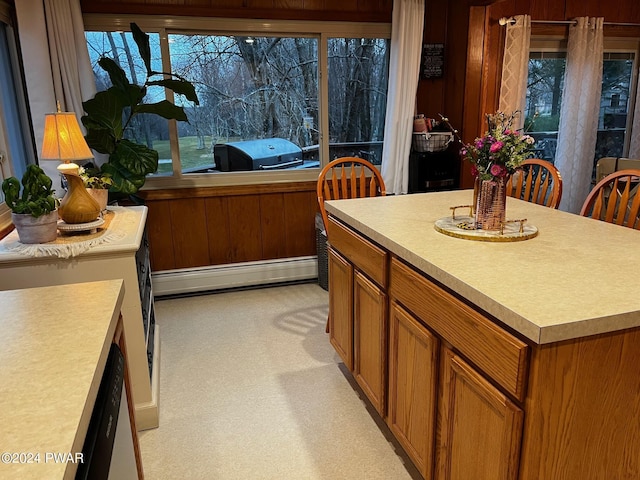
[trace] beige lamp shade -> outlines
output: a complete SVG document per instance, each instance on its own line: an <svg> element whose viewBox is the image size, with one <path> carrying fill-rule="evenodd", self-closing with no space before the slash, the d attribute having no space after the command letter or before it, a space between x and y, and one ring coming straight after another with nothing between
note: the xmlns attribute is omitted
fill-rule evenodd
<svg viewBox="0 0 640 480"><path fill-rule="evenodd" d="M81 131L75 113L61 112L58 106L58 113L45 114L44 135L40 160L54 160L64 162L57 169L66 177L68 189L59 206L59 216L65 223L72 224L86 223L94 220L100 215L100 208L97 202L87 193L82 180L78 175L78 165L72 162L77 161L92 159L93 155L87 144Z"/></svg>
<svg viewBox="0 0 640 480"><path fill-rule="evenodd" d="M56 113L45 114L44 136L43 140L41 156L41 160L55 160L67 163L76 161L92 159L93 155L86 142L79 126L75 113L67 112L58 112Z"/></svg>

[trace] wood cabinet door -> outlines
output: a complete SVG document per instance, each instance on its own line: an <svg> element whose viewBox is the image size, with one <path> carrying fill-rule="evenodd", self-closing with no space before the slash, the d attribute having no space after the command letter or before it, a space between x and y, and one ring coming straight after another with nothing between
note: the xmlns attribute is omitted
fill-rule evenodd
<svg viewBox="0 0 640 480"><path fill-rule="evenodd" d="M354 275L354 377L381 416L385 417L386 367L386 354L387 350L386 335L386 294L357 270Z"/></svg>
<svg viewBox="0 0 640 480"><path fill-rule="evenodd" d="M523 415L522 410L449 349L442 348L441 392L438 405L436 460L436 478L442 480L514 480L518 477L519 456L522 433Z"/></svg>
<svg viewBox="0 0 640 480"><path fill-rule="evenodd" d="M329 334L331 343L349 370L353 371L353 266L335 251L330 248L328 252L329 294Z"/></svg>
<svg viewBox="0 0 640 480"><path fill-rule="evenodd" d="M387 422L391 430L425 479L430 479L433 471L433 452L435 428L437 367L439 340L433 335L409 313L393 301L390 311L388 416Z"/></svg>

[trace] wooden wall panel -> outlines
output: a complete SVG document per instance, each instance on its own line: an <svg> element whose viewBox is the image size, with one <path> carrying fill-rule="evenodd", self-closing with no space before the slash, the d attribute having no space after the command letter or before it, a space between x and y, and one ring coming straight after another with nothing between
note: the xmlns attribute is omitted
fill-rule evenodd
<svg viewBox="0 0 640 480"><path fill-rule="evenodd" d="M317 198L315 192L299 192L288 195L284 207L284 211L286 226L286 257L293 257L311 255L316 254L315 237L315 215L318 210L317 203Z"/></svg>
<svg viewBox="0 0 640 480"><path fill-rule="evenodd" d="M170 205L170 201L157 201L155 202L148 202L147 230L150 244L150 259L152 271L170 270L176 268L175 263L173 239L171 224Z"/></svg>
<svg viewBox="0 0 640 480"><path fill-rule="evenodd" d="M448 115L446 106L447 100L445 92L447 81L451 73L451 68L456 52L451 50L451 46L447 39L447 25L448 1L440 2L426 2L425 7L425 26L423 40L424 43L443 43L445 46L445 63L443 67L443 78L423 79L422 77L419 82L417 100L416 104L417 108L417 113L421 113L430 118L439 118L438 114Z"/></svg>
<svg viewBox="0 0 640 480"><path fill-rule="evenodd" d="M486 129L487 125L484 119L484 113L496 112L499 106L500 88L500 82L492 81L492 79L501 78L502 72L504 50L506 34L506 27L499 25L499 18L513 15L516 2L512 0L505 2L498 2L487 9L488 16L485 33L485 44L484 61L485 67L483 73L484 80L483 83L485 87L483 90L485 96L483 100L484 106L482 127Z"/></svg>
<svg viewBox="0 0 640 480"><path fill-rule="evenodd" d="M171 233L172 231L175 262L175 268L188 268L209 265L209 255L207 237L207 228L205 204L203 199L180 199L170 203Z"/></svg>
<svg viewBox="0 0 640 480"><path fill-rule="evenodd" d="M231 263L231 246L230 221L227 208L228 200L224 197L205 198L207 236L207 240L209 252L209 265L216 265Z"/></svg>
<svg viewBox="0 0 640 480"><path fill-rule="evenodd" d="M627 18L627 21L635 23L640 23L640 2L634 1L629 4L625 3L628 9L624 10L625 18Z"/></svg>
<svg viewBox="0 0 640 480"><path fill-rule="evenodd" d="M191 6L205 6L209 5L209 0L184 0L184 5L188 7Z"/></svg>
<svg viewBox="0 0 640 480"><path fill-rule="evenodd" d="M304 6L306 10L321 10L325 8L325 0L305 0Z"/></svg>
<svg viewBox="0 0 640 480"><path fill-rule="evenodd" d="M230 235L231 240L230 251L230 259L232 263L262 260L262 242L261 221L260 200L259 196L237 196L228 198L228 208Z"/></svg>
<svg viewBox="0 0 640 480"><path fill-rule="evenodd" d="M285 219L284 206L284 195L280 193L275 194L266 194L260 195L261 226L262 240L262 255L263 259L273 259L287 257L286 253L285 232L288 227Z"/></svg>
<svg viewBox="0 0 640 480"><path fill-rule="evenodd" d="M612 2L589 0L566 0L565 17L569 19L580 16L600 17L604 17L606 22L631 23L640 23L640 2L637 1L627 0Z"/></svg>
<svg viewBox="0 0 640 480"><path fill-rule="evenodd" d="M369 22L391 22L392 8L392 0L80 0L81 8L84 13L105 13L167 15L204 16L238 18L264 18L278 20L323 20Z"/></svg>
<svg viewBox="0 0 640 480"><path fill-rule="evenodd" d="M523 14L528 13L534 20L553 20L551 21L565 20L565 2L556 0L531 0L530 9L529 11L520 11L512 13L515 14Z"/></svg>
<svg viewBox="0 0 640 480"><path fill-rule="evenodd" d="M461 131L463 141L470 142L481 132L483 123L482 119L484 110L483 99L484 78L483 76L485 47L486 7L471 7L469 15L469 31L464 99L464 116ZM470 173L470 166L468 162L463 162L461 170L460 183L461 188L471 188L473 184L473 179Z"/></svg>
<svg viewBox="0 0 640 480"><path fill-rule="evenodd" d="M465 95L467 55L469 38L467 33L469 29L469 8L464 8L460 6L451 6L447 14L447 21L448 25L445 48L447 52L444 95L446 101L443 114L447 116L454 127L459 130L463 128L465 107Z"/></svg>
<svg viewBox="0 0 640 480"><path fill-rule="evenodd" d="M276 6L276 3L279 3L278 0L245 0L243 6L249 9L266 9L271 8L275 9L280 7Z"/></svg>
<svg viewBox="0 0 640 480"><path fill-rule="evenodd" d="M155 271L300 256L316 255L314 217L318 210L314 182L267 184L163 190L146 190L141 193L149 209L149 225L153 263L152 267ZM197 218L203 227L194 230L189 224ZM191 250L188 254L183 253L185 249Z"/></svg>
<svg viewBox="0 0 640 480"><path fill-rule="evenodd" d="M283 184L279 193L277 184L256 186L256 194L247 193L244 187L222 187L218 189L194 189L198 194L188 197L183 190L145 191L146 203L149 209L148 226L151 247L152 269L157 271L252 261L316 255L314 217L318 210L314 182L305 182L303 187L293 188L293 184ZM230 188L242 194L217 195Z"/></svg>

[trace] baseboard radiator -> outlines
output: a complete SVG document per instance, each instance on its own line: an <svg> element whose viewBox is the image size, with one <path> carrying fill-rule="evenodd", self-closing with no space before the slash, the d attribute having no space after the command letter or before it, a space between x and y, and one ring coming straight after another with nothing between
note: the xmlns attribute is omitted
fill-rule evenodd
<svg viewBox="0 0 640 480"><path fill-rule="evenodd" d="M155 297L171 295L195 293L228 289L233 288L257 286L317 279L318 275L317 256L305 256L292 258L239 263L195 268L161 271L152 273L153 291Z"/></svg>

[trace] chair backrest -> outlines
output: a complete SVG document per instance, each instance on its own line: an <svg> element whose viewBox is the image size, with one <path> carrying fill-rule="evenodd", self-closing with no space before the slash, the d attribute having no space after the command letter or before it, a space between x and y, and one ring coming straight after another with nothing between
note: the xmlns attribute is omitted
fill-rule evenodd
<svg viewBox="0 0 640 480"><path fill-rule="evenodd" d="M640 184L640 169L626 169L613 172L598 182L586 198L580 213L581 215L635 229L640 229L640 195L638 191Z"/></svg>
<svg viewBox="0 0 640 480"><path fill-rule="evenodd" d="M636 159L620 157L603 157L598 160L596 164L596 176L595 181L598 182L609 174L619 170L630 169L640 169L640 159Z"/></svg>
<svg viewBox="0 0 640 480"><path fill-rule="evenodd" d="M342 157L329 162L321 171L317 181L317 197L324 224L325 232L328 224L328 216L323 203L327 200L382 196L387 194L382 176L376 167L368 161L357 157Z"/></svg>
<svg viewBox="0 0 640 480"><path fill-rule="evenodd" d="M560 203L562 195L562 178L557 168L549 162L541 159L532 158L524 161L520 169L511 176L507 184L507 194L512 197L517 198L533 203L557 209Z"/></svg>

